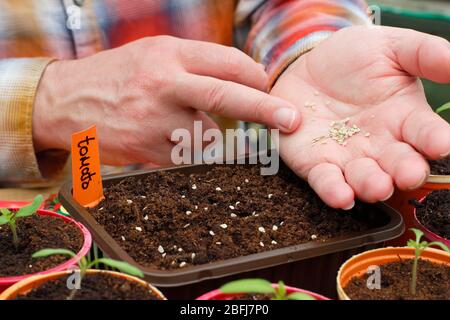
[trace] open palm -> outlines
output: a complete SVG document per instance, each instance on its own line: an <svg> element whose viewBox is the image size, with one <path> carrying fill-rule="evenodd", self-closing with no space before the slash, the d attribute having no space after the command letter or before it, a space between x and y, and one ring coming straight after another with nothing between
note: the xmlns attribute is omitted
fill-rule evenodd
<svg viewBox="0 0 450 320"><path fill-rule="evenodd" d="M387 199L392 195L395 185L402 189L413 189L423 184L429 173L429 167L425 158L436 159L447 156L450 151L450 125L433 112L426 100L419 77L442 83L450 83L450 45L446 40L410 30L372 26L346 28L336 33L317 47L293 63L282 75L272 90L271 94L281 97L295 104L302 113L302 123L299 129L291 135L280 135L280 152L283 159L297 174L306 179L323 200L332 207L348 209L353 206L355 197L368 202L374 202ZM331 123L346 119L345 127L355 127L361 130L340 143L328 137Z"/></svg>

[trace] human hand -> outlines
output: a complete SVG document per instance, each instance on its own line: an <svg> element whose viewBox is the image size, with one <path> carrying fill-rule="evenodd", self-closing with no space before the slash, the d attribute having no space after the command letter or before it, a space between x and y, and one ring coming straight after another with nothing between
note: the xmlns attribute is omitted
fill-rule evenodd
<svg viewBox="0 0 450 320"><path fill-rule="evenodd" d="M349 209L353 206L355 196L364 201L374 202L388 199L394 191L394 183L401 189L412 189L420 187L429 175L429 167L425 158L436 159L448 156L450 151L450 125L433 112L426 100L423 88L417 76L441 83L450 83L450 45L446 40L410 30L373 26L342 29L311 51L294 62L281 76L271 93L295 104L302 114L302 124L298 131L290 135L280 135L280 153L285 162L299 175L307 180L311 186L326 203L333 207ZM341 120L349 118L345 128L350 128L355 124L361 130L341 144L332 139L320 139L319 137L328 136L331 122Z"/></svg>
<svg viewBox="0 0 450 320"><path fill-rule="evenodd" d="M145 162L164 164L171 163L170 155L174 144L169 140L174 129L183 128L193 131L194 120L202 121L203 131L217 126L204 112L208 112L236 119L260 122L287 132L295 130L300 122L299 114L291 103L265 93L268 80L263 68L242 52L236 49L210 43L160 36L143 39L115 49L105 51L83 59L53 62L49 65L43 75L36 95L33 118L33 137L36 150L59 149L70 150L71 134L96 124L100 142L100 152L103 163L117 165Z"/></svg>

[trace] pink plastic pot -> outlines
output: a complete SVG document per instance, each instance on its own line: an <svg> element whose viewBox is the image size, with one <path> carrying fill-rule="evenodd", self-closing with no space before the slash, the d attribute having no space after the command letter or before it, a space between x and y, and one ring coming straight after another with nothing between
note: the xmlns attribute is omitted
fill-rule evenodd
<svg viewBox="0 0 450 320"><path fill-rule="evenodd" d="M417 216L417 210L415 207L414 212L414 217L413 215L415 226L423 232L425 237L427 240L432 241L442 242L444 244L448 247L450 247L450 240L438 235L430 230L420 222ZM426 198L426 196L420 200L420 204L424 202Z"/></svg>
<svg viewBox="0 0 450 320"><path fill-rule="evenodd" d="M226 294L222 293L219 289L217 289L202 295L195 300L233 300L231 299L237 296L237 295ZM330 299L324 296L305 290L293 287L286 286L286 290L288 294L290 293L299 292L308 294L315 298L317 300L330 300ZM279 286L277 284L273 284L273 287L276 288Z"/></svg>
<svg viewBox="0 0 450 320"><path fill-rule="evenodd" d="M32 203L31 201L0 201L0 208L8 208L11 210L18 209L24 206L28 205ZM39 209L43 209L44 207L44 203L43 201Z"/></svg>
<svg viewBox="0 0 450 320"><path fill-rule="evenodd" d="M81 232L84 238L84 242L82 247L75 257L70 259L63 263L50 269L41 272L30 274L17 276L7 277L0 277L0 293L10 286L22 280L32 276L39 275L43 275L59 271L64 271L71 267L76 265L79 259L84 256L88 253L91 247L92 241L92 237L90 233L81 223L77 222L71 218L50 211L42 210L38 210L37 214L44 216L48 216L56 218L63 219L65 222L74 224ZM17 209L13 205L10 209Z"/></svg>

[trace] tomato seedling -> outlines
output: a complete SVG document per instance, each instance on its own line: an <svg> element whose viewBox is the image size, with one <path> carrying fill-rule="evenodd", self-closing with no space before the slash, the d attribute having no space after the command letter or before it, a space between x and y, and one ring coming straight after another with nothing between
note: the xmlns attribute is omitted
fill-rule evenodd
<svg viewBox="0 0 450 320"><path fill-rule="evenodd" d="M91 260L83 256L77 263L79 268L80 274L80 282L85 275L87 270L99 264L103 264L116 269L124 273L142 278L145 277L141 270L125 262L106 258L99 258ZM64 255L73 258L77 256L73 251L66 249L59 249L43 249L36 252L31 256L34 258L42 258L47 257L53 255ZM72 300L76 293L76 289L73 289L67 299Z"/></svg>
<svg viewBox="0 0 450 320"><path fill-rule="evenodd" d="M43 201L42 195L38 195L33 201L30 205L25 206L17 210L10 210L6 208L0 208L0 225L4 225L8 224L10 229L12 233L13 245L17 248L19 244L19 239L17 231L17 220L20 218L30 217L30 216L34 215L41 205Z"/></svg>
<svg viewBox="0 0 450 320"><path fill-rule="evenodd" d="M410 230L415 233L416 238L415 240L411 239L407 241L407 246L415 249L415 253L412 270L412 277L410 287L410 291L412 295L416 294L417 281L418 267L418 262L423 251L431 246L438 246L450 254L450 250L447 246L440 242L434 242L420 241L424 234L421 230L411 228Z"/></svg>
<svg viewBox="0 0 450 320"><path fill-rule="evenodd" d="M262 279L243 279L230 282L224 285L219 289L222 293L227 294L266 294L270 295L272 300L315 300L315 298L308 294L300 292L296 292L288 294L285 285L283 281L278 281L278 287L274 288L270 282L266 280Z"/></svg>

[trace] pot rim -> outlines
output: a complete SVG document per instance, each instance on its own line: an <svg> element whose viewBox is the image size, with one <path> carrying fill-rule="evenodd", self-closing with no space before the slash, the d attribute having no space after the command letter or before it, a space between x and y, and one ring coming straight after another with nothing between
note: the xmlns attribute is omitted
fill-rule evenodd
<svg viewBox="0 0 450 320"><path fill-rule="evenodd" d="M427 183L440 184L450 184L450 175L436 175L430 174L427 180Z"/></svg>
<svg viewBox="0 0 450 320"><path fill-rule="evenodd" d="M22 293L21 291L24 287L31 286L31 288L35 288L46 282L45 280L59 279L60 278L71 273L71 270L66 270L62 271L58 271L45 274L34 275L23 280L7 288L4 292L0 293L0 300L7 300L14 299L18 293ZM134 276L119 272L115 271L95 269L88 269L85 273L90 274L105 273L113 276L123 278L133 282L137 283L148 288L151 293L161 300L168 300L156 287L145 281ZM26 288L23 293L29 292ZM38 282L37 285L32 285Z"/></svg>
<svg viewBox="0 0 450 320"><path fill-rule="evenodd" d="M216 289L214 290L206 293L195 299L198 300L229 300L233 297L237 295L238 294L225 294L220 291L220 289ZM331 299L325 296L306 290L294 287L289 286L285 286L288 294L289 293L299 292L308 294L313 297L317 300L331 300ZM278 284L274 283L272 283L273 288L278 288Z"/></svg>
<svg viewBox="0 0 450 320"><path fill-rule="evenodd" d="M341 281L342 275L345 270L347 266L356 260L360 259L367 255L368 256L375 253L377 257L382 257L382 252L386 252L395 253L396 256L402 255L414 258L414 253L415 249L410 247L384 247L376 249L369 250L353 256L344 262L339 269L337 275L336 280L337 292L340 300L351 300L345 292ZM450 253L445 252L445 251L433 248L426 248L423 253L429 253L435 256L442 257L444 256L448 258L447 260L442 260L442 263L450 265ZM427 257L423 257L422 255L421 259L434 260ZM382 265L386 263L382 263Z"/></svg>
<svg viewBox="0 0 450 320"><path fill-rule="evenodd" d="M76 256L60 264L49 269L34 273L15 276L0 277L0 287L6 287L30 277L39 275L43 275L54 272L61 271L65 270L72 266L76 265L79 260L88 253L91 247L92 243L92 237L90 232L84 225L70 217L65 216L51 211L39 209L37 212L38 215L47 216L63 219L67 223L71 223L75 225L81 232L83 237L83 244L79 251L77 252Z"/></svg>

